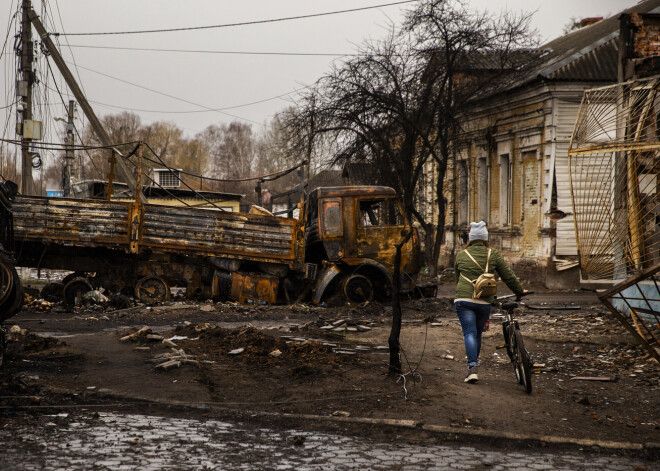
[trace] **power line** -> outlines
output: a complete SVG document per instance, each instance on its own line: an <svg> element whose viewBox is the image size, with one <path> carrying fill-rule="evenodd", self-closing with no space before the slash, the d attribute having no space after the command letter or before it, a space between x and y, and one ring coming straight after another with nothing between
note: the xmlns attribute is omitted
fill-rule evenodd
<svg viewBox="0 0 660 471"><path fill-rule="evenodd" d="M299 92L310 87L311 86L304 86L304 87L272 97L256 101L228 107L199 110L184 110L180 111L168 110L154 110L135 108L110 104L94 100L88 99L88 102L107 107L129 111L164 114L193 114L213 112L218 112L226 110L246 107L266 102L284 98L285 97ZM52 91L58 91L54 89L46 86L48 88ZM73 96L67 93L66 96ZM57 104L55 103L45 103L48 104ZM7 105L6 108L13 105Z"/></svg>
<svg viewBox="0 0 660 471"><path fill-rule="evenodd" d="M115 35L138 34L153 33L176 32L196 30L213 29L262 24L304 19L334 15L374 9L416 2L420 0L404 0L404 1L382 4L365 7L313 14L262 20L226 24L190 27L148 30L105 32L69 33L63 33L53 32L48 34L56 36L81 36L104 35Z"/></svg>
<svg viewBox="0 0 660 471"><path fill-rule="evenodd" d="M137 51L154 52L164 52L187 53L215 54L238 55L259 55L282 56L309 56L336 57L355 56L358 54L350 53L314 53L292 52L271 52L249 51L229 51L207 50L168 49L160 48L148 48L126 47L102 46L80 45L69 44L68 47L73 48L84 48L95 49L118 50Z"/></svg>
<svg viewBox="0 0 660 471"><path fill-rule="evenodd" d="M139 88L164 96L202 108L208 111L213 111L237 119L250 122L254 124L260 125L261 123L245 118L218 110L181 98L162 92L122 79L98 71L79 65L78 68L110 78L127 84Z"/></svg>

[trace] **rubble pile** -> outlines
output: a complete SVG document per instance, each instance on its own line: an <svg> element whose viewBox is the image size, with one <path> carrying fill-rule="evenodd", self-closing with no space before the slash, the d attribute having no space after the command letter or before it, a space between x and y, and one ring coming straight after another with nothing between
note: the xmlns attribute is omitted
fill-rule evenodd
<svg viewBox="0 0 660 471"><path fill-rule="evenodd" d="M187 337L175 336L171 338L166 338L162 335L154 333L147 325L126 335L121 335L120 342L137 342L141 344L133 349L139 352L151 352L152 348L146 345L148 344L161 345L170 349L170 352L160 353L155 355L148 361L155 364L157 370L165 371L185 365L198 365L199 361L187 353L176 344L174 340L183 339L187 339ZM198 332L206 329L211 326L207 323L205 325L195 326Z"/></svg>
<svg viewBox="0 0 660 471"><path fill-rule="evenodd" d="M238 365L275 367L288 366L294 374L301 369L314 367L314 372L354 361L350 356L336 354L333 348L337 345L303 338L285 337L279 338L265 333L248 324L244 327L236 329L228 329L203 325L201 329L199 325L180 326L167 334L172 339L177 339L176 344L180 347L184 347L187 352L184 357L178 358L179 352L175 350L167 357L161 357L170 361L181 361L184 365L186 360L190 359L203 363L222 361Z"/></svg>
<svg viewBox="0 0 660 471"><path fill-rule="evenodd" d="M24 309L31 309L37 311L48 311L52 310L53 306L53 302L48 301L44 299L38 297L34 297L27 293L25 293L24 298Z"/></svg>
<svg viewBox="0 0 660 471"><path fill-rule="evenodd" d="M622 376L628 376L645 385L660 385L660 364L640 345L636 345L629 332L609 313L600 311L601 306L593 306L579 311L543 310L522 310L516 314L525 338L552 342L561 347L556 355L542 353L532 350L533 372L537 374L558 374L563 378L579 381L615 381ZM509 359L501 349L493 353L494 360L508 364ZM495 313L493 321L490 326L498 324L498 315ZM559 355L559 351L570 351L569 355Z"/></svg>

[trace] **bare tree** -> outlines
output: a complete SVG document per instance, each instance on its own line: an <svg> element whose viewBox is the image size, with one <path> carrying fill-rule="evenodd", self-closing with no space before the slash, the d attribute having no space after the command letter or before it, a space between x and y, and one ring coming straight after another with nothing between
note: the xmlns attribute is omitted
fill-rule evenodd
<svg viewBox="0 0 660 471"><path fill-rule="evenodd" d="M142 139L142 126L140 118L137 114L127 112L123 112L119 114L104 116L101 121L110 138L111 142L117 144L118 150L124 154L129 154L132 149L131 145L122 145L120 144L138 141ZM110 166L109 161L110 155L110 151L105 149L90 149L92 150L82 151L82 157L81 161L82 171L81 173L89 178L107 179ZM89 124L83 131L81 136L83 145L88 146L100 146L102 145L92 127Z"/></svg>
<svg viewBox="0 0 660 471"><path fill-rule="evenodd" d="M217 184L217 188L226 191L252 193L251 183L243 182L232 182L231 180L243 179L251 176L255 158L256 139L250 125L236 121L229 124L213 125L209 126L196 136L208 154L210 175L215 178L228 180L228 182Z"/></svg>
<svg viewBox="0 0 660 471"><path fill-rule="evenodd" d="M438 209L438 221L433 235L433 226L418 218L425 232L426 252L432 274L435 275L441 244L444 240L445 210L445 180L448 164L457 146L464 138L461 122L464 110L481 97L494 93L533 65L538 54L532 49L537 45L536 33L530 29L531 14L526 13L514 14L505 11L497 17L488 12L476 12L468 10L467 3L461 0L431 0L422 2L408 14L402 32L411 35L415 48L426 59L424 83L432 85L435 96L433 115L434 132L427 148L436 168L435 192Z"/></svg>
<svg viewBox="0 0 660 471"><path fill-rule="evenodd" d="M430 157L437 140L435 118L439 104L436 83L428 78L425 55L418 53L407 39L392 28L385 40L365 44L357 56L338 66L318 81L315 88L302 98L298 125L301 135L308 135L311 129L315 138L331 136L338 148L333 162L340 165L359 162L372 165L373 182L394 187L401 193L406 211L427 228L429 224L415 206L416 190L425 164Z"/></svg>
<svg viewBox="0 0 660 471"><path fill-rule="evenodd" d="M395 187L402 196L406 210L420 225L424 233L426 256L431 275L436 274L441 244L444 240L445 208L444 184L447 167L457 141L462 138L461 120L462 112L473 100L495 90L530 60L530 47L534 44L529 27L530 15L504 13L499 16L469 11L465 3L458 0L427 0L409 12L402 30L392 28L385 40L366 43L357 56L339 65L318 81L314 89L302 96L292 127L297 127L298 136L330 137L338 144L334 163L361 162L372 164L375 182ZM436 173L435 184L438 218L435 225L429 215L419 210L417 199L425 167L428 161L433 162Z"/></svg>

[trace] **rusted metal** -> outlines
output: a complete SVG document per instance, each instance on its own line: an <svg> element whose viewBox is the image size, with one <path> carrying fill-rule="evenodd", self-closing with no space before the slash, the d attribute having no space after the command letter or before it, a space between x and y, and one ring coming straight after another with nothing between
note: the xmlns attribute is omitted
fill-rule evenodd
<svg viewBox="0 0 660 471"><path fill-rule="evenodd" d="M660 262L654 266L618 284L606 291L599 294L599 298L621 323L644 347L656 360L660 362Z"/></svg>
<svg viewBox="0 0 660 471"><path fill-rule="evenodd" d="M298 256L294 242L294 234L298 229L299 222L293 219L223 212L189 207L172 207L124 202L19 196L15 205L16 237L22 241L37 241L48 244L57 243L80 247L112 247L136 254L146 248L152 251L165 253L170 252L193 256L221 256L269 262L296 264Z"/></svg>
<svg viewBox="0 0 660 471"><path fill-rule="evenodd" d="M22 307L24 298L23 287L14 265L14 221L12 207L12 203L17 191L17 185L9 180L4 183L0 183L0 364L2 363L3 333L1 326L2 322L16 314Z"/></svg>
<svg viewBox="0 0 660 471"><path fill-rule="evenodd" d="M135 293L138 298L144 302L148 303L163 302L170 299L170 289L167 283L163 278L153 275L147 276L140 279L136 285L135 289Z"/></svg>
<svg viewBox="0 0 660 471"><path fill-rule="evenodd" d="M163 287L185 285L190 297L215 297L233 300L275 303L280 293L289 301L293 296L310 295L316 303L333 292L344 292L344 298L353 302L387 297L391 292L395 244L401 243L411 226L393 189L382 187L336 187L316 189L308 202L302 203L298 219L261 214L234 213L187 207L170 207L132 202L82 200L20 196L16 202L16 236L22 246L21 263L31 267L36 263L43 267L97 272L92 284L120 288L134 287L140 278L150 276ZM413 284L418 270L419 238L411 238L402 249L402 268L408 290Z"/></svg>

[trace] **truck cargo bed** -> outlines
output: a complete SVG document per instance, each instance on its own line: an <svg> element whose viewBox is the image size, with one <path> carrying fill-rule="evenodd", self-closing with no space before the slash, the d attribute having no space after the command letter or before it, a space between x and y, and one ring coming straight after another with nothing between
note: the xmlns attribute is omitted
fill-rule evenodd
<svg viewBox="0 0 660 471"><path fill-rule="evenodd" d="M294 219L263 215L224 212L206 209L130 203L126 202L26 196L17 196L13 207L17 247L23 241L40 242L46 245L58 245L80 247L121 249L127 252L141 252L146 249L156 252L172 253L195 256L211 256L280 263L296 264L298 254L295 239L300 223Z"/></svg>

